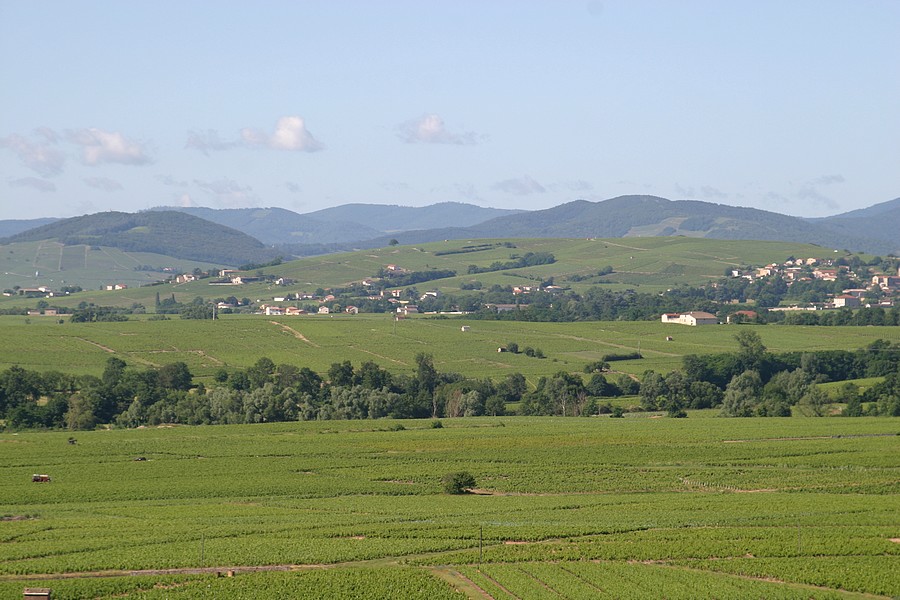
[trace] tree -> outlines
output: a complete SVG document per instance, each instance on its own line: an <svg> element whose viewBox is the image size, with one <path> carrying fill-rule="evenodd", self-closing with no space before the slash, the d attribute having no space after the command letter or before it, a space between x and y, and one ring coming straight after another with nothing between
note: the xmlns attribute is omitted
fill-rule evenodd
<svg viewBox="0 0 900 600"><path fill-rule="evenodd" d="M398 240L396 239L392 239L389 241L389 245L391 246L395 246L399 244Z"/></svg>
<svg viewBox="0 0 900 600"><path fill-rule="evenodd" d="M159 383L162 388L185 391L190 389L192 385L192 375L185 363L181 361L165 365L159 369Z"/></svg>
<svg viewBox="0 0 900 600"><path fill-rule="evenodd" d="M751 370L758 371L762 364L766 349L758 333L750 329L742 329L739 333L734 336L739 345L738 356L741 367L744 371Z"/></svg>
<svg viewBox="0 0 900 600"><path fill-rule="evenodd" d="M748 370L734 377L727 387L724 395L722 412L723 416L740 417L753 416L758 402L762 387L762 383L758 372Z"/></svg>
<svg viewBox="0 0 900 600"><path fill-rule="evenodd" d="M660 401L665 398L667 389L663 376L650 369L643 374L640 391L641 405L645 410L651 411L658 410Z"/></svg>
<svg viewBox="0 0 900 600"><path fill-rule="evenodd" d="M828 405L831 401L827 393L819 386L813 385L801 399L799 404L807 414L820 417L826 414Z"/></svg>
<svg viewBox="0 0 900 600"><path fill-rule="evenodd" d="M470 489L475 487L476 481L474 477L471 473L465 471L446 473L441 479L442 487L444 493L457 495L467 493Z"/></svg>

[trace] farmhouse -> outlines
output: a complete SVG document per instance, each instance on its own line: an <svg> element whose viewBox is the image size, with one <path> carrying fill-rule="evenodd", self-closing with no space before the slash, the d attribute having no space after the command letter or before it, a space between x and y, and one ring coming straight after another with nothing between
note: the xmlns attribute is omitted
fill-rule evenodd
<svg viewBox="0 0 900 600"><path fill-rule="evenodd" d="M730 324L735 323L741 323L751 321L755 321L759 315L755 311L745 310L741 310L731 314L726 317L726 322Z"/></svg>
<svg viewBox="0 0 900 600"><path fill-rule="evenodd" d="M835 297L833 303L834 307L837 308L846 307L850 308L855 307L859 307L861 303L860 299L856 296L848 294L844 294Z"/></svg>
<svg viewBox="0 0 900 600"><path fill-rule="evenodd" d="M667 313L662 315L662 322L679 324L693 326L718 324L718 317L707 312L695 311L684 313Z"/></svg>

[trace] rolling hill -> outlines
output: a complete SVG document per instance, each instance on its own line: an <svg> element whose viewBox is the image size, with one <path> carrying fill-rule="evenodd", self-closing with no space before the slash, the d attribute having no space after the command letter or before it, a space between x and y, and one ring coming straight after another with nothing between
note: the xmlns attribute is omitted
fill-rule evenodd
<svg viewBox="0 0 900 600"><path fill-rule="evenodd" d="M93 247L111 247L130 252L145 252L161 254L181 259L229 265L238 265L250 262L265 262L275 257L275 251L245 233L184 213L172 211L149 211L141 213L106 212L65 219L37 227L0 240L0 244L50 240L54 240L67 246L82 245Z"/></svg>
<svg viewBox="0 0 900 600"><path fill-rule="evenodd" d="M326 220L314 218L281 208L214 209L199 207L158 207L150 210L155 211L175 211L188 214L243 232L267 244L323 244L346 243L379 236L385 234L384 230L354 222L337 219Z"/></svg>
<svg viewBox="0 0 900 600"><path fill-rule="evenodd" d="M337 221L362 223L387 233L444 227L469 227L499 217L521 213L525 211L487 208L465 203L453 202L444 202L422 207L414 207L394 205L364 204L347 204L312 212L306 215L321 221Z"/></svg>
<svg viewBox="0 0 900 600"><path fill-rule="evenodd" d="M61 306L76 306L81 301L102 305L127 307L136 302L152 307L157 292L164 297L174 294L179 301L190 301L199 296L209 299L232 296L264 301L294 293L312 293L318 288L329 289L375 277L387 265L392 264L409 271L440 270L457 274L417 284L419 292L435 288L446 294L463 294L462 286L477 281L486 289L492 286L532 285L553 278L556 284L579 291L598 284L609 290L633 289L643 292L660 292L680 284L701 285L721 277L726 270L745 264L761 265L795 256L835 256L832 250L800 243L716 240L681 237L649 237L622 239L537 239L446 241L410 246L398 246L305 258L259 269L266 274L292 281L287 285L259 282L240 285L211 286L209 279L180 284L168 284L106 292L84 292L52 301ZM528 253L546 252L555 255L553 263L474 274L467 273L469 265L485 267L497 262L505 262ZM17 306L35 301L0 297L0 307ZM600 275L600 270L612 266L613 273Z"/></svg>
<svg viewBox="0 0 900 600"><path fill-rule="evenodd" d="M522 211L496 209L455 202L446 202L423 207L369 204L348 204L303 214L280 208L215 209L196 207L163 207L151 209L155 211L177 211L193 215L243 232L267 244L290 245L321 245L348 244L402 231L451 226L467 227L493 218L517 213Z"/></svg>
<svg viewBox="0 0 900 600"><path fill-rule="evenodd" d="M56 218L39 218L37 219L18 219L0 220L0 238L8 237L44 225L60 220Z"/></svg>
<svg viewBox="0 0 900 600"><path fill-rule="evenodd" d="M469 227L453 227L405 232L397 237L403 244L415 244L446 239L513 237L623 237L682 236L732 240L793 241L816 244L826 247L876 253L900 252L900 240L895 232L900 230L900 208L888 207L874 215L858 217L846 216L814 221L751 208L737 207L690 200L673 201L653 196L622 196L599 202L579 200L547 209L503 216ZM371 248L385 245L390 236L383 236L366 243Z"/></svg>

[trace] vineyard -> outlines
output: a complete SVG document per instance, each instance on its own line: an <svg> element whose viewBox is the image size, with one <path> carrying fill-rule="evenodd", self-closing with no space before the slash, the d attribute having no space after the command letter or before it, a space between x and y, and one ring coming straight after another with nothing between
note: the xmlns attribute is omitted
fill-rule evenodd
<svg viewBox="0 0 900 600"><path fill-rule="evenodd" d="M224 598L273 597L412 598L615 598L818 598L891 597L900 594L900 467L897 450L900 420L893 418L823 419L716 419L697 412L688 419L654 419L632 414L623 419L485 418L445 419L439 429L429 421L344 421L79 432L71 444L68 433L0 433L0 597L17 597L25 586L52 587L55 598ZM475 475L476 488L463 495L441 494L441 476L462 469ZM32 483L31 473L50 473L50 483Z"/></svg>
<svg viewBox="0 0 900 600"><path fill-rule="evenodd" d="M332 318L325 316L294 317L228 316L216 321L131 321L115 323L58 323L52 318L0 317L0 370L14 364L30 370L100 375L112 355L134 366L155 367L181 361L202 381L222 368L247 368L264 356L281 363L305 366L324 374L332 363L348 360L356 364L371 360L395 373L408 373L415 368L415 356L422 352L432 353L438 370L456 372L469 377L501 377L507 373L522 372L531 382L562 370L581 371L585 365L613 353L641 352L643 359L616 361L615 370L639 375L649 368L662 373L681 368L683 355L736 351L735 326L687 327L657 322L617 322L541 323L418 318L395 322L387 315L360 315ZM773 326L754 328L771 352L862 348L879 339L900 343L900 327L831 327ZM496 350L512 342L541 350L546 359Z"/></svg>

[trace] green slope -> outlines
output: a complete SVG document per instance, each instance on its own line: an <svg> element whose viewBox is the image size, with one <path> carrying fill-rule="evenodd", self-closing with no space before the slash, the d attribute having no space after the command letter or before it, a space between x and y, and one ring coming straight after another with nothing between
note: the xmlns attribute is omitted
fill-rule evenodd
<svg viewBox="0 0 900 600"><path fill-rule="evenodd" d="M43 285L57 291L64 286L79 286L87 290L96 290L107 284L123 283L131 288L162 280L174 273L190 272L197 268L204 270L220 268L221 264L181 259L162 254L133 252L127 252L106 246L67 245L54 241L21 242L0 246L0 289L23 288L36 288Z"/></svg>
<svg viewBox="0 0 900 600"><path fill-rule="evenodd" d="M70 218L32 229L4 239L0 243L30 242L48 240L55 240L67 245L107 246L130 252L151 252L183 259L233 265L264 261L274 257L274 251L265 247L261 242L242 232L210 222L195 216L173 211L150 211L136 214L117 212L107 212Z"/></svg>
<svg viewBox="0 0 900 600"><path fill-rule="evenodd" d="M164 298L174 293L179 301L189 301L198 296L212 298L233 296L255 300L267 300L294 292L312 292L319 288L339 287L374 276L387 265L393 264L410 271L454 270L457 276L418 284L418 290L439 289L446 293L459 293L461 284L479 281L486 287L496 284L503 286L530 285L552 278L556 284L578 290L601 284L607 289L636 289L642 291L663 291L678 284L700 285L723 276L725 269L746 264L761 265L795 256L817 257L836 256L833 251L806 244L714 240L682 237L668 238L657 237L598 240L573 239L473 240L440 242L411 246L400 246L306 258L263 269L265 273L294 280L288 287L261 283L233 286L211 286L207 280L175 285L169 284L111 292L88 292L54 300L54 304L74 306L83 301L104 305L130 306L134 301L152 307L157 292ZM473 275L467 275L468 265L487 266L496 261L504 262L529 252L550 252L556 259L556 263ZM24 305L21 298L1 298L0 307ZM597 276L598 271L607 266L613 267L614 272L603 277ZM467 246L488 249L461 253ZM31 307L35 301L24 301Z"/></svg>

